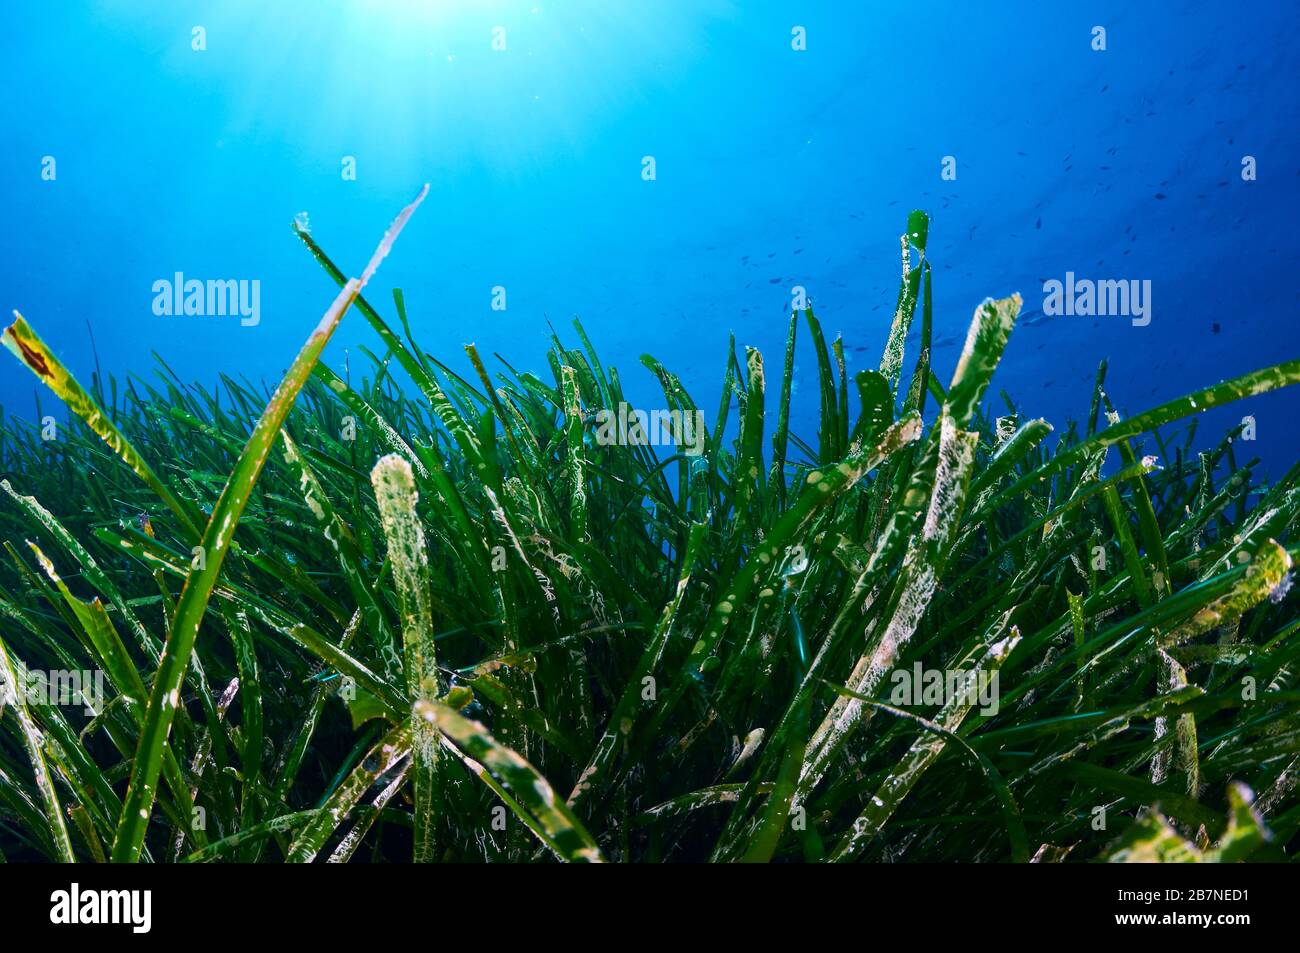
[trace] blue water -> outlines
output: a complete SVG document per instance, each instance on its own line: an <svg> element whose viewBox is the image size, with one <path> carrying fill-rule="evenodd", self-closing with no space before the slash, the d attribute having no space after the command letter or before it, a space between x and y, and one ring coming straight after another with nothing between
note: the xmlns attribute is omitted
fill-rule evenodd
<svg viewBox="0 0 1300 953"><path fill-rule="evenodd" d="M306 210L316 238L348 273L358 274L391 217L427 181L432 190L368 294L391 317L391 287L404 287L416 334L426 348L461 369L464 342L542 372L548 319L572 342L568 319L577 314L642 406L655 406L655 383L636 358L651 351L679 374L704 407L715 406L730 331L779 367L792 286L805 286L828 333L844 333L852 370L875 365L892 316L899 274L898 237L913 206L931 211L938 375L947 381L976 303L1020 290L1029 309L1042 308L1044 279L1149 279L1152 322L1141 328L1125 317L1044 317L1017 329L996 380L1026 412L1060 423L1086 415L1097 362L1110 359L1109 390L1120 408L1133 413L1202 385L1300 354L1297 312L1300 18L1295 3L1149 2L939 2L924 4L675 0L192 2L6 0L1 8L0 304L18 309L85 380L94 367L87 322L105 372L153 375L155 349L181 377L213 387L219 371L274 384L336 291L287 226ZM260 281L260 320L155 315L153 282L174 276ZM1277 473L1300 447L1300 392L1281 391L1206 417L1202 445L1249 412L1257 418L1256 454ZM34 415L36 378L1 354L0 401L9 415ZM814 436L815 360L805 349L799 361L796 427ZM375 337L354 312L326 352L333 367ZM506 288L506 311L491 309L495 286ZM792 28L806 29L806 50L792 50ZM1094 26L1106 28L1106 50L1092 50ZM642 179L643 156L655 157L655 181ZM945 155L955 159L956 180L940 178ZM1243 180L1243 156L1255 157L1256 179ZM494 27L504 27L505 50L493 50ZM192 49L198 25L207 49Z"/></svg>

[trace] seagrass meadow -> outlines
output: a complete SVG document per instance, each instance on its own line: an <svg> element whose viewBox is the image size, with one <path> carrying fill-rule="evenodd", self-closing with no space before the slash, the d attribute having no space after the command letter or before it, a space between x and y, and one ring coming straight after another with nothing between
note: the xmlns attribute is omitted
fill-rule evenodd
<svg viewBox="0 0 1300 953"><path fill-rule="evenodd" d="M604 365L580 324L551 340L546 373L529 373L465 347L475 373L462 377L413 338L402 291L386 302L361 295L418 200L401 214L361 278L349 280L305 229L297 236L341 290L274 392L223 375L216 389L184 384L161 363L156 378L78 382L20 315L3 333L5 347L73 412L56 432L12 416L3 423L0 598L0 848L9 860L310 862L1286 860L1300 830L1300 627L1291 586L1300 465L1262 487L1230 434L1199 452L1194 423L1200 411L1300 381L1300 359L1276 364L1122 418L1099 369L1087 419L1060 425L991 410L990 384L1021 307L1018 295L978 305L953 378L942 382L929 366L933 322L925 213L908 218L896 312L878 368L848 375L841 340L827 341L811 309L791 316L784 354L729 351L722 397L698 449L595 440L593 419L623 403L622 369ZM340 378L319 357L344 313L370 323L383 350ZM820 412L815 435L792 432L790 409L797 348L812 350ZM991 700L960 692L898 700L897 673L944 672L997 688ZM34 673L101 672L104 691L72 703L30 690ZM702 412L679 378L647 354L666 411Z"/></svg>

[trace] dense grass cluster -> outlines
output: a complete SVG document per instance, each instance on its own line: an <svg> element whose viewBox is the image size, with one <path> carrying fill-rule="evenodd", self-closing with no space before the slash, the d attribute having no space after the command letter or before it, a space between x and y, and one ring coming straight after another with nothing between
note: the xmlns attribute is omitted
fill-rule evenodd
<svg viewBox="0 0 1300 953"><path fill-rule="evenodd" d="M846 375L841 341L827 342L812 311L793 316L773 395L758 351L729 356L722 399L698 454L595 440L595 417L624 400L619 371L603 365L576 321L577 348L552 340L549 379L468 353L478 379L463 379L412 340L402 292L392 294L400 336L360 293L410 208L359 281L347 281L306 231L298 235L342 290L273 396L226 376L214 392L175 379L77 382L20 317L3 342L76 413L54 438L12 418L2 432L0 638L0 845L11 859L145 860L1027 860L1283 858L1300 828L1300 694L1295 685L1300 639L1290 584L1300 466L1264 489L1226 439L1214 451L1194 453L1194 416L1205 408L1300 381L1300 360L1219 384L1126 420L1116 413L1099 372L1088 419L1056 432L1044 420L987 415L985 394L1020 308L1017 296L979 306L953 379L944 387L929 368L932 319L926 216L910 216L896 315L879 369ZM341 378L318 359L339 318L354 304L383 342L366 371ZM32 671L102 670L109 692L92 714L18 691ZM997 677L996 707L960 693L898 701L896 675L926 669ZM816 355L821 424L807 443L788 428L796 337ZM680 379L647 355L668 410L699 411ZM903 347L919 318L919 353L906 370Z"/></svg>

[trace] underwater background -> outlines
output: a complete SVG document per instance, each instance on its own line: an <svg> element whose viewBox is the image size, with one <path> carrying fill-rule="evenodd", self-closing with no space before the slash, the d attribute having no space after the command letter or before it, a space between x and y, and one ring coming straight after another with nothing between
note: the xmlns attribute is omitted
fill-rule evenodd
<svg viewBox="0 0 1300 953"><path fill-rule="evenodd" d="M0 860L373 862L952 861L1281 862L1300 844L1300 644L1297 300L1296 31L1293 8L1220 3L1016 4L315 2L9 4L2 11L4 296L0 434ZM650 418L651 444L623 429L629 403ZM655 434L667 411L690 430Z"/></svg>
<svg viewBox="0 0 1300 953"><path fill-rule="evenodd" d="M288 227L301 211L342 269L356 275L391 217L427 181L431 193L369 297L388 314L388 288L404 287L415 336L439 358L464 371L463 343L527 369L542 369L550 320L564 337L577 314L635 402L656 407L657 382L636 361L648 351L677 373L703 407L716 407L730 333L778 360L796 287L805 288L829 336L844 334L849 372L875 365L892 319L898 284L898 240L912 207L931 212L937 377L948 379L976 303L1019 290L1026 309L993 385L1014 395L1024 413L1062 423L1085 416L1098 361L1109 359L1108 389L1120 410L1138 411L1202 385L1300 354L1296 306L1300 21L1295 4L998 2L906 4L740 0L468 2L398 0L8 3L0 7L0 126L1 288L78 376L154 373L156 350L182 379L213 388L219 372L273 386L335 293ZM1257 419L1256 454L1275 474L1291 462L1300 432L1300 395L1287 389L1207 414L1198 444L1214 443L1246 413ZM1041 315L1044 280L1079 278L1151 281L1151 319ZM186 277L260 282L260 319L154 314L154 281ZM0 375L0 404L9 416L36 415L35 380L12 360ZM795 378L793 431L816 431L815 369L806 351ZM380 346L355 314L344 321L324 359L342 374L349 349Z"/></svg>

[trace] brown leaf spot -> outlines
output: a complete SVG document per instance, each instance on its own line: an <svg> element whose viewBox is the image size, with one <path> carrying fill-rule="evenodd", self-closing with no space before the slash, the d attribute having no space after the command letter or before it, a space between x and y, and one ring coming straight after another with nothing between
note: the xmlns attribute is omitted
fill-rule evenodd
<svg viewBox="0 0 1300 953"><path fill-rule="evenodd" d="M37 373L43 377L51 377L52 374L42 354L32 349L10 332L10 337L17 343L24 361Z"/></svg>

